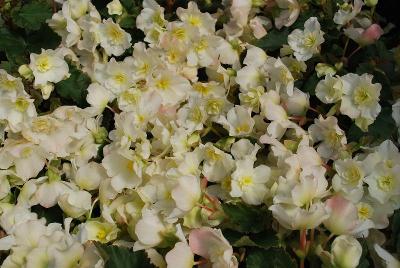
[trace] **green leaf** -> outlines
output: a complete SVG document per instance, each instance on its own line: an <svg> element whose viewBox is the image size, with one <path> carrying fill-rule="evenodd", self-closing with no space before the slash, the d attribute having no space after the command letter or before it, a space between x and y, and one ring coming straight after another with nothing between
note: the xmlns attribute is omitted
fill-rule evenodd
<svg viewBox="0 0 400 268"><path fill-rule="evenodd" d="M130 15L126 15L128 16L123 17L119 23L119 25L123 28L128 29L132 29L136 27L136 16Z"/></svg>
<svg viewBox="0 0 400 268"><path fill-rule="evenodd" d="M384 140L392 138L395 133L396 133L397 129L394 119L392 117L392 111L391 107L383 107L381 112L376 119L373 124L369 126L368 131L368 133L376 139L379 140Z"/></svg>
<svg viewBox="0 0 400 268"><path fill-rule="evenodd" d="M47 19L51 18L52 14L51 7L45 2L41 2L33 1L25 5L20 9L13 13L13 22L20 27L31 30L39 30L41 26Z"/></svg>
<svg viewBox="0 0 400 268"><path fill-rule="evenodd" d="M90 78L75 67L70 64L70 76L68 79L61 81L55 85L56 92L62 97L72 100L81 107L86 106L86 101L87 89L91 81Z"/></svg>
<svg viewBox="0 0 400 268"><path fill-rule="evenodd" d="M296 263L286 251L282 248L272 248L268 250L257 249L249 251L246 260L246 267L249 268L287 268L296 267Z"/></svg>
<svg viewBox="0 0 400 268"><path fill-rule="evenodd" d="M31 208L31 211L37 214L38 216L38 218L45 218L48 224L51 223L63 223L64 218L63 217L63 212L59 206L54 206L49 208L45 208L39 205L36 205Z"/></svg>
<svg viewBox="0 0 400 268"><path fill-rule="evenodd" d="M279 49L285 44L287 43L287 38L289 34L289 31L286 27L285 29L281 31L275 30L275 29L270 31L266 36L254 42L254 45L264 49L267 51L273 51Z"/></svg>
<svg viewBox="0 0 400 268"><path fill-rule="evenodd" d="M269 225L270 215L267 209L264 207L249 206L241 203L237 204L222 204L225 213L227 217L226 227L235 230L245 233L257 233L263 231Z"/></svg>
<svg viewBox="0 0 400 268"><path fill-rule="evenodd" d="M42 48L45 49L53 49L57 48L61 41L61 37L56 34L48 25L42 25L42 27L37 31L31 32L27 34L26 38L27 46L27 50L31 53L40 53Z"/></svg>
<svg viewBox="0 0 400 268"><path fill-rule="evenodd" d="M11 56L16 55L23 54L25 50L26 46L26 44L23 38L17 35L10 32L5 28L0 28L0 51L4 51L7 54Z"/></svg>
<svg viewBox="0 0 400 268"><path fill-rule="evenodd" d="M315 71L304 83L301 88L302 91L310 94L311 95L315 95L315 89L319 81L319 79Z"/></svg>
<svg viewBox="0 0 400 268"><path fill-rule="evenodd" d="M223 230L224 235L228 240L234 247L239 247L248 246L261 248L266 249L273 247L279 247L280 243L279 239L274 232L270 231L264 231L260 233L254 234L244 235L238 232L233 231L229 230Z"/></svg>
<svg viewBox="0 0 400 268"><path fill-rule="evenodd" d="M99 250L102 257L106 260L105 264L105 268L125 268L129 267L136 268L149 268L154 267L150 262L146 254L143 250L134 252L126 248L115 246L108 245L104 245L96 242L96 246Z"/></svg>

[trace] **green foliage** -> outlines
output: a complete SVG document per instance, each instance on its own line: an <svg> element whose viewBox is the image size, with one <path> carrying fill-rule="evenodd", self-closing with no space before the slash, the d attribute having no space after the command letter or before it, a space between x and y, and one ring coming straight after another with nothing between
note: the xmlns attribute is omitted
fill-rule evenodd
<svg viewBox="0 0 400 268"><path fill-rule="evenodd" d="M55 89L58 94L62 97L71 100L80 107L85 107L86 103L87 88L91 82L90 78L75 67L70 64L70 76L68 79L61 81L55 85Z"/></svg>
<svg viewBox="0 0 400 268"><path fill-rule="evenodd" d="M268 211L265 207L259 207L246 205L242 203L236 204L222 204L225 213L227 217L226 227L244 233L258 233L262 231L267 227L270 220L270 215Z"/></svg>
<svg viewBox="0 0 400 268"><path fill-rule="evenodd" d="M105 268L125 268L129 267L136 268L150 268L154 267L150 262L146 255L146 254L143 250L134 252L129 249L121 247L108 245L104 245L96 242L96 246L100 252L102 258L106 260L105 263Z"/></svg>
<svg viewBox="0 0 400 268"><path fill-rule="evenodd" d="M254 42L254 45L264 49L267 51L273 51L281 48L283 44L287 44L287 38L289 34L289 30L285 27L284 29L280 31L275 29L271 30L266 36Z"/></svg>
<svg viewBox="0 0 400 268"><path fill-rule="evenodd" d="M43 23L52 16L52 12L50 6L45 2L33 1L23 6L20 10L16 9L12 14L13 22L20 27L31 30L39 30L42 24Z"/></svg>
<svg viewBox="0 0 400 268"><path fill-rule="evenodd" d="M393 242L393 247L394 245L395 252L400 252L400 211L399 209L395 211L395 212L392 219L392 233L391 237Z"/></svg>
<svg viewBox="0 0 400 268"><path fill-rule="evenodd" d="M260 232L260 233L244 235L242 233L227 229L223 231L224 235L228 240L234 247L241 247L245 246L256 247L266 249L273 247L279 247L281 243L280 243L279 239L273 231L268 230Z"/></svg>
<svg viewBox="0 0 400 268"><path fill-rule="evenodd" d="M250 250L246 258L246 268L287 268L296 267L296 263L288 253L282 248L272 248L267 250L259 249L254 249Z"/></svg>

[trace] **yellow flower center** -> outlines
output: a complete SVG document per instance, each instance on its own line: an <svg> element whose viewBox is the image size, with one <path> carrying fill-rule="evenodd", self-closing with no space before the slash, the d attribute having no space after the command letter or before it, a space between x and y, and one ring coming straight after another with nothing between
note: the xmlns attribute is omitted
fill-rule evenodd
<svg viewBox="0 0 400 268"><path fill-rule="evenodd" d="M245 187L249 186L253 184L253 178L250 176L244 176L240 179L239 184L241 187Z"/></svg>
<svg viewBox="0 0 400 268"><path fill-rule="evenodd" d="M107 234L105 230L104 229L100 229L96 234L96 238L100 240L104 240L106 238Z"/></svg>
<svg viewBox="0 0 400 268"><path fill-rule="evenodd" d="M310 48L314 47L316 43L316 39L317 39L315 35L316 34L310 33L309 33L304 40L304 45L306 48Z"/></svg>
<svg viewBox="0 0 400 268"><path fill-rule="evenodd" d="M162 17L160 12L158 11L153 15L152 20L155 24L156 24L160 26L163 26L164 25L164 21Z"/></svg>
<svg viewBox="0 0 400 268"><path fill-rule="evenodd" d="M107 33L112 42L119 44L123 42L124 34L118 27L118 26L112 24L108 26L108 28Z"/></svg>
<svg viewBox="0 0 400 268"><path fill-rule="evenodd" d="M373 213L373 209L369 204L363 203L362 202L357 205L358 211L358 215L359 219L364 220L371 218Z"/></svg>
<svg viewBox="0 0 400 268"><path fill-rule="evenodd" d="M183 40L186 39L186 32L184 28L175 28L172 32L172 34L175 38L179 40Z"/></svg>
<svg viewBox="0 0 400 268"><path fill-rule="evenodd" d="M52 129L52 125L48 119L44 118L36 118L32 123L32 131L38 133L43 133L48 134L50 133Z"/></svg>
<svg viewBox="0 0 400 268"><path fill-rule="evenodd" d="M223 101L218 99L211 99L207 101L206 109L207 113L214 115L215 115L219 114L223 105Z"/></svg>
<svg viewBox="0 0 400 268"><path fill-rule="evenodd" d="M122 95L120 95L123 100L130 104L136 104L138 102L139 98L139 94L136 94L132 92L126 91L125 91L120 94Z"/></svg>
<svg viewBox="0 0 400 268"><path fill-rule="evenodd" d="M395 181L393 176L391 175L387 175L385 176L381 176L378 180L378 187L382 190L386 192L387 192L391 191L394 187Z"/></svg>
<svg viewBox="0 0 400 268"><path fill-rule="evenodd" d="M17 98L15 104L15 108L20 112L25 112L29 106L30 102L25 99L21 97L19 98Z"/></svg>
<svg viewBox="0 0 400 268"><path fill-rule="evenodd" d="M36 61L36 66L38 70L38 71L43 73L48 71L52 66L49 57L46 55L41 55L43 56L39 56Z"/></svg>
<svg viewBox="0 0 400 268"><path fill-rule="evenodd" d="M171 84L169 79L167 78L163 78L159 79L156 83L156 87L159 89L164 90L168 90L170 86L170 84Z"/></svg>
<svg viewBox="0 0 400 268"><path fill-rule="evenodd" d="M208 44L207 40L203 39L201 39L194 47L197 52L199 52L208 48L209 44Z"/></svg>
<svg viewBox="0 0 400 268"><path fill-rule="evenodd" d="M193 26L197 26L195 27L201 26L202 23L200 18L199 17L194 15L190 15L188 19L188 22Z"/></svg>
<svg viewBox="0 0 400 268"><path fill-rule="evenodd" d="M114 81L118 84L122 85L122 84L126 83L126 78L125 74L121 73L116 73L118 74L114 75Z"/></svg>
<svg viewBox="0 0 400 268"><path fill-rule="evenodd" d="M221 155L216 153L216 151L214 149L210 148L209 147L206 151L206 154L209 159L213 161L217 161L221 159Z"/></svg>
<svg viewBox="0 0 400 268"><path fill-rule="evenodd" d="M240 125L235 128L236 132L239 133L246 133L250 131L250 126L246 123L244 123Z"/></svg>
<svg viewBox="0 0 400 268"><path fill-rule="evenodd" d="M345 172L345 176L350 184L358 184L361 178L361 174L359 168L356 166L352 166Z"/></svg>
<svg viewBox="0 0 400 268"><path fill-rule="evenodd" d="M9 80L5 77L0 77L0 88L4 90L12 91L16 90L17 86L17 81L15 80Z"/></svg>
<svg viewBox="0 0 400 268"><path fill-rule="evenodd" d="M366 105L372 101L372 98L367 88L364 88L360 87L356 89L354 95L354 102L358 105Z"/></svg>
<svg viewBox="0 0 400 268"><path fill-rule="evenodd" d="M193 89L203 95L207 95L210 91L210 88L206 86L205 85L200 83L197 83L193 85Z"/></svg>
<svg viewBox="0 0 400 268"><path fill-rule="evenodd" d="M202 114L202 113L199 107L194 107L191 111L189 116L190 120L194 122L199 123L201 122L203 117Z"/></svg>
<svg viewBox="0 0 400 268"><path fill-rule="evenodd" d="M27 157L31 156L33 150L31 149L33 148L27 147L25 148L21 151L21 154L20 154L22 158L29 158Z"/></svg>

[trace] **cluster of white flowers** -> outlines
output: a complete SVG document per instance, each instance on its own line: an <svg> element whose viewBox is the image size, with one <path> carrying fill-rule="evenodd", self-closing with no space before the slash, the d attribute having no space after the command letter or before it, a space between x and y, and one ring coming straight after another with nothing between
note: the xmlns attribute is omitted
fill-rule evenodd
<svg viewBox="0 0 400 268"><path fill-rule="evenodd" d="M145 33L145 42L131 43L132 37L112 19L102 20L99 13L89 0L67 0L47 23L63 39L57 50L46 50L30 56L30 64L20 67L20 74L41 91L45 99L50 97L55 84L69 76L69 64L87 73L91 80L86 99L90 107L61 106L51 113L37 115L33 99L24 89L23 80L0 70L0 136L2 143L0 150L0 225L8 235L0 239L0 250L12 250L1 267L104 267L104 262L90 240L105 243L121 240L120 233L126 230L130 237L128 243L135 251L144 249L157 267L192 268L198 255L216 267L238 267L238 261L231 246L218 227L224 219L221 202L242 202L249 205L266 205L283 228L291 230L307 230L322 226L338 237L334 241L330 252L320 248L318 253L324 263L336 267L357 267L362 247L354 237L366 237L371 229L383 229L389 225L388 219L400 205L400 154L394 143L388 140L374 148L363 148L355 155L334 115L320 115L307 129L303 129L310 106L309 95L294 86L306 70L306 61L320 52L324 34L316 17L312 17L305 22L303 30L296 29L288 37L288 46L281 50L281 57L272 57L259 48L246 42L247 38L262 38L272 26L271 20L256 14L265 1L235 0L225 8L231 19L220 30L216 31L217 14L202 13L194 2L176 10L177 21L167 21L164 16L164 9L153 0L145 0L135 25ZM380 112L379 98L381 87L370 74L335 76L331 72L315 88L316 95L323 103L338 104L338 112L352 118L361 129L366 130ZM299 15L300 7L296 0L278 0L277 5L281 11L275 22L277 28L291 26ZM58 205L67 217L63 226L55 223L47 224L29 209L36 205L48 208ZM355 18L361 7L357 0L353 6L345 2L335 16L335 22L344 25ZM102 123L105 108L114 111L114 127L108 134ZM110 14L121 15L123 8L118 0L114 0L107 7ZM164 257L156 250L160 247L172 248ZM93 209L97 205L100 209L100 216L93 219ZM387 259L388 254L377 245L377 253ZM211 133L220 140L208 139ZM18 189L19 195L15 196L13 189ZM125 52L132 47L130 55ZM74 224L70 234L72 218Z"/></svg>

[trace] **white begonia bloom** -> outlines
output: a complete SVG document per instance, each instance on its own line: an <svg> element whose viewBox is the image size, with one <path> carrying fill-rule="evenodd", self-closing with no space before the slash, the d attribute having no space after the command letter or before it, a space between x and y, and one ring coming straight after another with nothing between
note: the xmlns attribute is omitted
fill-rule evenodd
<svg viewBox="0 0 400 268"><path fill-rule="evenodd" d="M221 116L218 120L218 123L222 124L224 128L228 130L230 136L246 136L250 135L253 129L255 122L251 115L251 109L247 109L241 106L237 105L230 109L225 117Z"/></svg>
<svg viewBox="0 0 400 268"><path fill-rule="evenodd" d="M154 211L148 210L144 210L142 213L142 217L136 224L135 229L135 233L138 239L135 243L134 250L138 250L146 248L150 248L158 245L164 240L164 236L167 236L175 233L171 227L167 225L163 222L158 214Z"/></svg>
<svg viewBox="0 0 400 268"><path fill-rule="evenodd" d="M87 93L86 99L89 104L95 109L97 113L102 113L105 108L108 104L108 102L112 101L115 98L113 94L108 90L99 84L97 83L91 83L87 89L88 95Z"/></svg>
<svg viewBox="0 0 400 268"><path fill-rule="evenodd" d="M380 112L382 107L379 104L379 100L380 92L382 87L380 83L373 84L372 82L373 76L369 74L358 75L356 74L348 74L341 77L343 84L343 91L344 95L342 98L340 109L340 112L348 116L353 119L362 118L373 120L369 123L372 123Z"/></svg>
<svg viewBox="0 0 400 268"><path fill-rule="evenodd" d="M0 120L2 119L7 121L9 127L13 132L17 132L21 131L22 124L28 122L37 115L36 109L34 105L34 99L29 98L26 96L21 96L14 98L0 98Z"/></svg>
<svg viewBox="0 0 400 268"><path fill-rule="evenodd" d="M200 99L191 98L188 103L181 107L178 112L177 115L177 122L180 127L183 127L191 131L199 130L203 130L203 125L205 122L207 118L207 114L205 110L205 108L203 102L202 104Z"/></svg>
<svg viewBox="0 0 400 268"><path fill-rule="evenodd" d="M16 78L8 74L5 70L1 69L0 70L0 97L3 98L3 97L10 98L15 98L18 96L22 95L26 95L25 91L24 90L24 86L22 82L21 78Z"/></svg>
<svg viewBox="0 0 400 268"><path fill-rule="evenodd" d="M269 57L266 62L266 69L268 73L269 78L266 84L269 90L275 90L278 92L284 91L287 95L291 96L293 95L294 83L294 79L291 73L288 68L279 58L277 59Z"/></svg>
<svg viewBox="0 0 400 268"><path fill-rule="evenodd" d="M79 231L78 236L82 244L89 240L97 241L101 243L107 243L111 241L116 239L119 231L118 227L114 224L106 222L102 222L94 220L89 220L79 225L78 229Z"/></svg>
<svg viewBox="0 0 400 268"><path fill-rule="evenodd" d="M399 268L400 266L400 261L398 260L380 246L378 244L374 244L374 248L378 256L383 260L386 265L387 268Z"/></svg>
<svg viewBox="0 0 400 268"><path fill-rule="evenodd" d="M208 13L202 13L199 9L196 3L192 1L189 1L187 9L181 8L182 7L177 8L176 13L179 19L186 24L198 30L200 34L205 35L210 34L215 32L215 24L217 20Z"/></svg>
<svg viewBox="0 0 400 268"><path fill-rule="evenodd" d="M197 37L194 41L191 48L187 54L187 61L189 66L197 66L204 67L215 66L218 64L218 60L220 52L219 53L221 42L225 42L223 38L213 35L205 35Z"/></svg>
<svg viewBox="0 0 400 268"><path fill-rule="evenodd" d="M67 47L71 47L77 43L78 43L81 37L81 30L77 22L71 17L72 13L70 7L68 3L64 3L61 10L53 14L52 18L46 21L50 28L59 35L62 39L62 43Z"/></svg>
<svg viewBox="0 0 400 268"><path fill-rule="evenodd" d="M208 181L213 182L218 182L230 175L234 168L234 162L232 156L217 148L213 145L211 143L207 143L203 148L204 152L204 158L202 174L206 177Z"/></svg>
<svg viewBox="0 0 400 268"><path fill-rule="evenodd" d="M338 121L336 117L330 116L324 119L320 114L319 119L315 119L314 123L309 127L308 131L314 142L320 142L318 145L317 151L323 158L328 159L337 159L340 153L344 150L347 143L346 137L344 132L338 125Z"/></svg>
<svg viewBox="0 0 400 268"><path fill-rule="evenodd" d="M291 115L300 116L305 115L310 105L309 99L310 97L309 93L305 93L297 88L294 88L292 96L288 96L284 95L282 99L283 104L287 110L288 114Z"/></svg>
<svg viewBox="0 0 400 268"><path fill-rule="evenodd" d="M137 16L136 21L136 27L146 33L153 29L154 27L158 27L161 28L165 26L166 22L164 18L164 8L159 5L155 0L144 0L143 3L143 9L142 9L140 14Z"/></svg>
<svg viewBox="0 0 400 268"><path fill-rule="evenodd" d="M7 169L14 165L16 175L25 181L31 178L36 177L45 165L47 154L43 149L43 148L32 143L24 140L17 140L7 139L4 145L0 150L0 168Z"/></svg>
<svg viewBox="0 0 400 268"><path fill-rule="evenodd" d="M179 103L185 99L191 88L190 82L183 77L175 74L169 71L162 71L158 73L149 82L149 88L155 91L161 96L163 105L174 105Z"/></svg>
<svg viewBox="0 0 400 268"><path fill-rule="evenodd" d="M252 111L258 113L260 108L260 98L263 94L265 90L262 86L257 86L259 87L249 89L249 90L244 93L239 93L239 97L241 105L252 109Z"/></svg>
<svg viewBox="0 0 400 268"><path fill-rule="evenodd" d="M354 0L354 5L350 4L346 1L341 5L339 10L335 13L333 20L335 23L339 25L339 27L345 25L357 16L358 13L360 13L361 9L364 4L362 0Z"/></svg>
<svg viewBox="0 0 400 268"><path fill-rule="evenodd" d="M91 207L91 195L89 192L80 190L76 191L72 190L67 192L63 194L58 197L58 204L65 214L71 217L76 218L77 218L83 215L89 211Z"/></svg>
<svg viewBox="0 0 400 268"><path fill-rule="evenodd" d="M131 152L126 153L121 150L114 149L110 153L106 154L102 162L102 164L111 178L111 184L115 191L120 192L125 188L130 189L137 187L142 181L142 170L141 165Z"/></svg>
<svg viewBox="0 0 400 268"><path fill-rule="evenodd" d="M300 13L300 6L297 0L276 0L276 4L277 4L279 8L283 9L279 14L279 16L274 18L276 28L279 29L283 27L283 26L288 27L292 25L297 19Z"/></svg>
<svg viewBox="0 0 400 268"><path fill-rule="evenodd" d="M377 165L372 173L365 178L365 181L368 185L368 190L370 195L382 204L389 202L392 203L394 208L396 209L400 207L400 165L396 165L392 168L388 168L382 163Z"/></svg>
<svg viewBox="0 0 400 268"><path fill-rule="evenodd" d="M129 88L133 87L134 83L131 71L133 67L133 63L131 58L127 58L122 62L118 62L113 58L106 64L105 71L105 77L104 86L108 89L112 91L113 93L117 94Z"/></svg>
<svg viewBox="0 0 400 268"><path fill-rule="evenodd" d="M60 81L69 77L69 68L67 63L60 52L60 50L42 49L41 53L39 54L32 53L30 56L30 62L29 66L32 71L35 78L34 85L37 86L46 84L48 82L56 83Z"/></svg>
<svg viewBox="0 0 400 268"><path fill-rule="evenodd" d="M329 215L326 210L323 204L319 202L312 204L308 209L304 209L294 205L278 204L273 205L268 208L271 210L274 218L284 227L291 230L298 230L313 229L320 225Z"/></svg>
<svg viewBox="0 0 400 268"><path fill-rule="evenodd" d="M182 210L186 212L191 210L192 208L196 206L201 196L200 180L198 177L191 175L186 175L178 177L178 182L177 186L172 189L171 194L172 199L175 201L177 208Z"/></svg>
<svg viewBox="0 0 400 268"><path fill-rule="evenodd" d="M201 227L201 228L192 230L189 235L189 245L193 253L194 253L208 260L212 263L212 267L219 268L238 268L238 263L235 256L233 255L233 251L232 247L223 235L220 229L213 229L209 227Z"/></svg>
<svg viewBox="0 0 400 268"><path fill-rule="evenodd" d="M250 159L240 160L236 161L236 168L232 175L231 188L230 195L233 197L241 197L244 202L248 204L254 205L258 205L262 203L268 191L266 184L268 182L270 175L270 167L263 165L258 166L255 168L253 167L254 161Z"/></svg>
<svg viewBox="0 0 400 268"><path fill-rule="evenodd" d="M354 202L358 202L362 197L364 192L362 187L365 176L364 166L362 162L355 159L345 159L343 160L337 160L334 162L334 166L337 173L332 179L332 186L335 191L343 194L344 197Z"/></svg>
<svg viewBox="0 0 400 268"><path fill-rule="evenodd" d="M361 257L362 251L362 247L360 243L356 239L351 236L345 235L337 236L331 245L332 263L335 267L350 268L354 268L358 266Z"/></svg>
<svg viewBox="0 0 400 268"><path fill-rule="evenodd" d="M109 19L105 20L100 24L98 26L100 44L104 49L108 56L112 56L110 55L118 56L122 55L126 49L130 47L132 43L130 43L132 39L129 33L125 32L118 24L114 23L110 17Z"/></svg>
<svg viewBox="0 0 400 268"><path fill-rule="evenodd" d="M68 5L71 12L71 15L72 19L77 20L85 14L90 8L90 1L88 0L69 0L64 3L64 4Z"/></svg>
<svg viewBox="0 0 400 268"><path fill-rule="evenodd" d="M11 186L9 181L8 178L9 175L12 175L12 172L8 170L0 170L0 200L4 198L9 194L10 194ZM0 158L1 160L1 156L0 155ZM1 151L0 153L1 154Z"/></svg>
<svg viewBox="0 0 400 268"><path fill-rule="evenodd" d="M267 79L267 72L263 69L259 67L251 65L249 65L244 67L237 71L237 74L235 80L240 86L242 92L245 91L243 92L250 90L251 88L255 88L259 86L265 86Z"/></svg>
<svg viewBox="0 0 400 268"><path fill-rule="evenodd" d="M180 242L176 243L173 249L172 249L166 254L165 259L167 264L167 268L177 268L175 267L184 268L192 268L194 265L194 255L191 249L187 243L186 242Z"/></svg>
<svg viewBox="0 0 400 268"><path fill-rule="evenodd" d="M254 161L258 160L257 159L256 155L260 148L261 148L256 142L254 145L247 139L241 139L231 145L231 153L235 159L236 160L243 160L250 159Z"/></svg>
<svg viewBox="0 0 400 268"><path fill-rule="evenodd" d="M324 103L328 104L329 103L334 103L342 99L343 93L343 83L340 77L335 77L328 74L329 75L325 76L324 80L319 81L315 89L315 93L319 100L320 100Z"/></svg>
<svg viewBox="0 0 400 268"><path fill-rule="evenodd" d="M123 12L123 7L119 0L114 0L107 4L107 6L108 14L113 15L121 15Z"/></svg>
<svg viewBox="0 0 400 268"><path fill-rule="evenodd" d="M311 17L305 22L304 26L304 30L295 29L288 37L288 43L290 47L294 50L294 55L298 61L306 61L316 54L320 52L320 45L325 41L323 37L324 32L320 30L320 25L316 17Z"/></svg>
<svg viewBox="0 0 400 268"><path fill-rule="evenodd" d="M98 189L100 185L101 181L107 178L107 175L105 170L102 165L95 162L91 162L87 164L80 167L77 171L73 179L76 184L82 189L89 191Z"/></svg>

